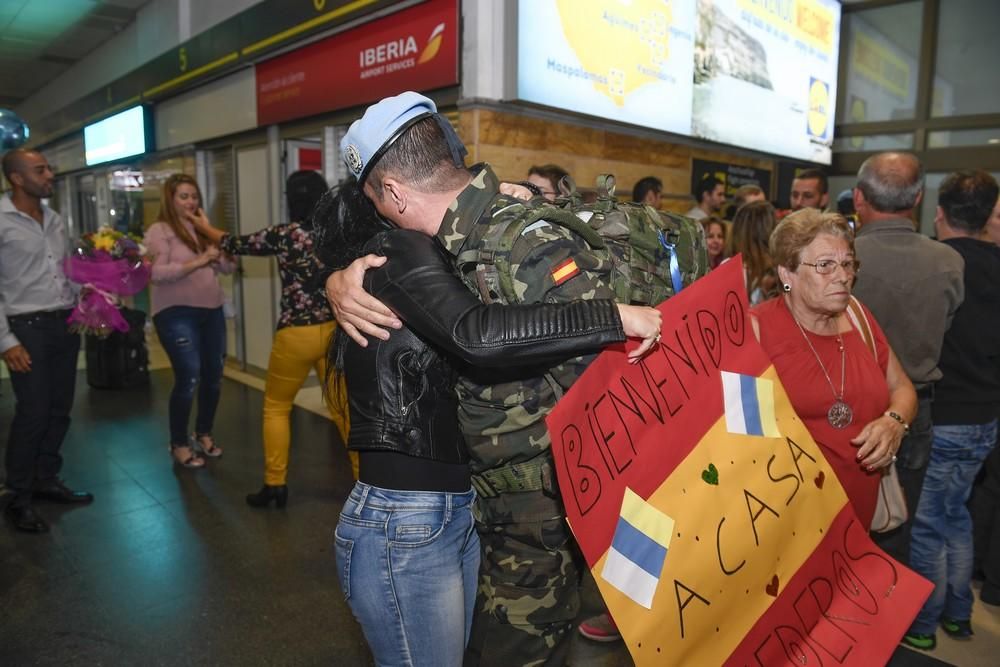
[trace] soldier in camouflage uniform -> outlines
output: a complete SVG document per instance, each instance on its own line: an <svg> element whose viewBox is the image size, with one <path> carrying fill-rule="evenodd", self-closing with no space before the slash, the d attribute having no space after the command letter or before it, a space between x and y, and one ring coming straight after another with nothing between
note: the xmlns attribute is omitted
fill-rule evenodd
<svg viewBox="0 0 1000 667"><path fill-rule="evenodd" d="M570 534L559 492L544 417L593 358L581 356L553 368L463 369L458 384L460 422L470 453L474 487L479 495L476 516L483 552L477 606L466 664L497 665L563 665L580 605L581 558ZM456 261L481 253L483 233L492 223L521 214L528 203L500 193L500 182L487 164L467 170L455 151L454 169L463 172L461 182L450 173L409 183L382 169L379 159L389 163L387 145L417 154L426 149L413 135L425 137L421 141L456 142L437 114L426 114L401 128L394 112L409 117L411 111L399 99L408 96L433 113L433 102L411 92L376 104L349 131L341 145L347 165L359 178L381 214L402 227L416 228L437 237ZM529 226L514 243L510 253L517 303L559 302L580 299L615 298L608 282L611 265L591 252L583 241L566 228L540 221ZM383 305L379 315L365 310L381 306L366 295L348 294L369 259L363 258L327 283L338 319L346 333L385 334L373 324L389 325L393 318ZM480 271L463 277L483 301L500 300L499 290ZM381 104L383 118L373 113Z"/></svg>

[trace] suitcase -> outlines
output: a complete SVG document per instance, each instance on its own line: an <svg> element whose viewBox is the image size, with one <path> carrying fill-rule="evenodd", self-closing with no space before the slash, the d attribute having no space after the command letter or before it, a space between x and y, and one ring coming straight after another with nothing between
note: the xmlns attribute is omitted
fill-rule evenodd
<svg viewBox="0 0 1000 667"><path fill-rule="evenodd" d="M148 353L145 337L146 312L127 308L122 308L121 313L130 326L126 333L115 331L103 339L90 335L86 335L85 348L87 371L87 381L90 387L101 389L123 389L144 386L149 384Z"/></svg>

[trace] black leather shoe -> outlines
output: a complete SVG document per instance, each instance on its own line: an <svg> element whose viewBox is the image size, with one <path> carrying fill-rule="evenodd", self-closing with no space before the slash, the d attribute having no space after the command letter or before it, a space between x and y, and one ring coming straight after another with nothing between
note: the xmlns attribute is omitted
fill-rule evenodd
<svg viewBox="0 0 1000 667"><path fill-rule="evenodd" d="M5 516L17 530L29 533L43 533L48 532L49 526L30 506L22 507L9 506L4 512Z"/></svg>
<svg viewBox="0 0 1000 667"><path fill-rule="evenodd" d="M256 493L251 493L246 496L246 500L247 504L253 507L262 508L267 507L273 499L277 508L284 508L287 502L288 492L287 485L271 486L266 484Z"/></svg>
<svg viewBox="0 0 1000 667"><path fill-rule="evenodd" d="M43 482L38 482L33 490L33 498L64 504L87 504L93 502L93 495L87 492L70 490L58 477L51 480L47 480Z"/></svg>

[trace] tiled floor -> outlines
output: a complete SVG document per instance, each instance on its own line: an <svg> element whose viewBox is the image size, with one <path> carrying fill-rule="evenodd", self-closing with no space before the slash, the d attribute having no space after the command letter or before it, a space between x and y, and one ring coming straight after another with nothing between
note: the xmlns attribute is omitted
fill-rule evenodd
<svg viewBox="0 0 1000 667"><path fill-rule="evenodd" d="M93 506L69 509L51 505L38 505L53 530L45 536L21 535L3 525L0 538L0 665L367 665L370 661L367 647L338 589L331 552L332 528L351 483L346 456L331 422L303 410L294 410L289 505L285 511L250 509L243 496L261 486L260 392L226 380L215 432L225 456L199 471L172 467L166 448L166 407L170 386L169 372L159 371L149 390L114 392L89 390L80 374L73 427L64 448L66 482L96 494ZM0 425L10 424L12 401L7 384L0 400Z"/></svg>
<svg viewBox="0 0 1000 667"><path fill-rule="evenodd" d="M21 535L4 525L0 529L0 667L31 665L220 665L330 665L350 667L372 663L365 642L342 597L335 576L330 542L337 515L351 484L346 456L332 423L308 409L294 409L288 509L251 510L242 498L261 484L260 390L226 379L215 433L226 454L200 472L172 467L166 449L166 408L171 382L169 371L156 371L149 389L122 392L90 390L80 373L72 428L64 449L66 482L96 494L93 506L71 509L50 505L38 505L53 531L45 536ZM935 656L960 666L996 665L1000 646L1000 610L979 605L975 613L976 640L962 644L944 639ZM617 667L632 664L622 643L598 644L578 640L571 651L571 665ZM900 649L891 665L941 665L929 656ZM6 382L0 396L0 429L6 431L14 405ZM586 588L584 616L594 613L600 604L592 585ZM307 390L304 403L317 403Z"/></svg>

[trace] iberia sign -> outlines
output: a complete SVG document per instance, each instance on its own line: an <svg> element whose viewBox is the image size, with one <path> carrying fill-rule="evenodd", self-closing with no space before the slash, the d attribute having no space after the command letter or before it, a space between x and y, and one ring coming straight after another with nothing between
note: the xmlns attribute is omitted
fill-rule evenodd
<svg viewBox="0 0 1000 667"><path fill-rule="evenodd" d="M458 0L429 0L416 6L334 36L256 66L258 125L265 125L366 103L407 90L429 90L458 83Z"/></svg>

